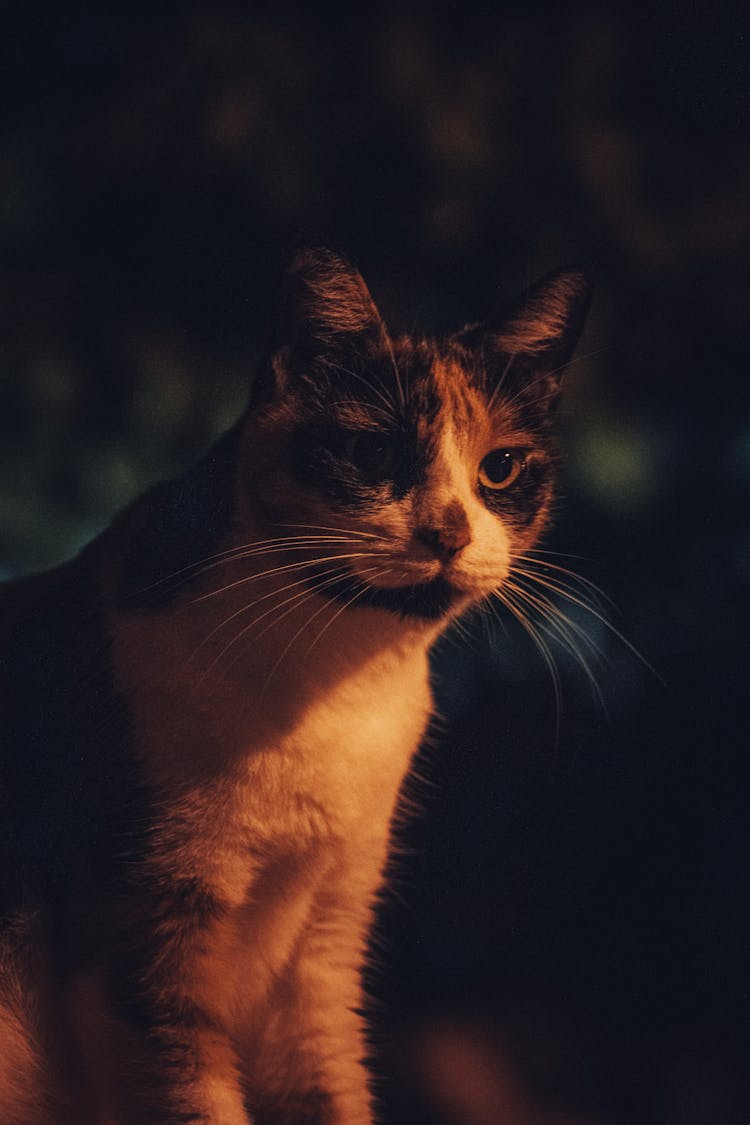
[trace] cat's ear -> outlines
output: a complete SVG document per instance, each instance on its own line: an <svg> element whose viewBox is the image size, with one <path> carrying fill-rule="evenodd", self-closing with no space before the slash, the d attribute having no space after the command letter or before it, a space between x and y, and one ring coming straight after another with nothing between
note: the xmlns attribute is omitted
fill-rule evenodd
<svg viewBox="0 0 750 1125"><path fill-rule="evenodd" d="M286 271L281 298L281 334L283 342L292 346L301 343L326 347L349 346L363 336L379 340L385 331L382 320L368 289L359 271L341 255L328 248L305 248L293 258Z"/></svg>
<svg viewBox="0 0 750 1125"><path fill-rule="evenodd" d="M592 295L592 285L586 273L576 265L555 270L534 284L500 317L484 323L469 326L456 336L463 347L480 352L490 382L510 372L532 374L541 392L552 393L558 388L563 370L570 359L582 330Z"/></svg>
<svg viewBox="0 0 750 1125"><path fill-rule="evenodd" d="M256 402L265 397L281 397L289 383L300 377L315 383L320 382L320 364L344 370L358 366L358 358L372 354L388 345L386 328L370 293L360 273L344 256L328 247L306 247L296 253L287 266L281 286L275 347L265 370L261 370L255 389Z"/></svg>

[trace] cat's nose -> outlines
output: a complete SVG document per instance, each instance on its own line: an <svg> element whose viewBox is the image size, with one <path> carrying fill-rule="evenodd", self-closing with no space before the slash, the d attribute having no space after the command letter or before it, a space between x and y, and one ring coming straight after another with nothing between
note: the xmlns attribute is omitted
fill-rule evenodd
<svg viewBox="0 0 750 1125"><path fill-rule="evenodd" d="M448 505L438 526L431 526L427 525L417 528L416 538L425 545L439 558L444 561L449 561L471 541L471 532L466 512L460 504Z"/></svg>

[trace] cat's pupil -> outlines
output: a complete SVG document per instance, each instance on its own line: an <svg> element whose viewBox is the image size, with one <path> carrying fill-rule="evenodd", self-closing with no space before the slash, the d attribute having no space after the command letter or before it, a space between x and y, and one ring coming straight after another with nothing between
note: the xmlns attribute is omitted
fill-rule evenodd
<svg viewBox="0 0 750 1125"><path fill-rule="evenodd" d="M392 439L379 433L366 431L350 435L346 443L346 453L360 474L366 479L372 481L383 479L393 466L395 459L395 446Z"/></svg>
<svg viewBox="0 0 750 1125"><path fill-rule="evenodd" d="M515 469L516 457L512 450L500 449L492 452L484 458L481 467L484 474L492 484L501 484L509 478Z"/></svg>

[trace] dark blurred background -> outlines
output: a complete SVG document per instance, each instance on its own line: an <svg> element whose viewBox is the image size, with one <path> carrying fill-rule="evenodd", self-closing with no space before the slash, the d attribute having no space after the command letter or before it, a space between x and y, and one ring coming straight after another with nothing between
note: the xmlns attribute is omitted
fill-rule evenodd
<svg viewBox="0 0 750 1125"><path fill-rule="evenodd" d="M0 141L0 570L6 575L51 564L72 554L147 484L182 469L240 412L269 324L282 255L306 233L335 239L360 265L384 312L404 327L451 329L494 308L549 268L570 260L587 262L598 284L589 328L567 377L565 503L545 547L612 598L587 611L588 586L560 600L598 689L552 627L547 636L563 684L560 716L546 662L511 621L447 640L435 656L435 678L444 723L411 791L424 812L406 828L393 888L382 908L372 975L383 1120L390 1124L709 1125L750 1121L746 1044L750 1012L746 614L750 563L750 27L740 4L513 3L489 7L392 4L330 12L284 5L131 2L45 9L31 1L4 15L0 82L6 119Z"/></svg>

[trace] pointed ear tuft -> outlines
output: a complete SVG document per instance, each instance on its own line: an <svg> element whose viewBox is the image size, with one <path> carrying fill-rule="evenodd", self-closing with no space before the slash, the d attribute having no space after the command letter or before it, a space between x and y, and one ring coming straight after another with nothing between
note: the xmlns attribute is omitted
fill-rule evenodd
<svg viewBox="0 0 750 1125"><path fill-rule="evenodd" d="M569 361L581 333L591 299L592 285L585 272L577 266L568 266L556 270L544 277L523 294L503 316L495 320L466 328L457 337L468 348L481 348L484 354L495 352L507 360L517 359L528 367L551 374L556 373Z"/></svg>
<svg viewBox="0 0 750 1125"><path fill-rule="evenodd" d="M343 257L327 247L308 247L295 255L287 270L282 291L281 310L281 333L283 342L293 345L305 340L314 341L324 347L334 347L352 337L364 334L379 337L384 334L384 326L374 302L360 273Z"/></svg>

